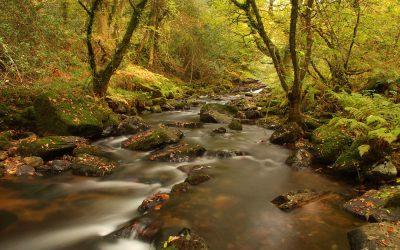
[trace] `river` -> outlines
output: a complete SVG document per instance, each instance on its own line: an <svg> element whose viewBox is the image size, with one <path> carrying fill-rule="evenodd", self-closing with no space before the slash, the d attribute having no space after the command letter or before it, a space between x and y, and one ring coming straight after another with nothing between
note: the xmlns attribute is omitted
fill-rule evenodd
<svg viewBox="0 0 400 250"><path fill-rule="evenodd" d="M231 132L221 135L214 135L209 132L222 125L206 124L203 129L183 129L185 136L183 140L200 144L209 150L239 150L249 152L251 156L243 156L226 159L218 159L207 157L200 158L193 163L207 166L213 179L196 187L190 192L179 197L177 202L167 205L162 211L162 217L166 226L181 227L189 227L205 239L211 250L232 249L236 250L285 249L349 249L345 233L361 223L343 210L341 205L345 199L354 195L351 186L316 173L310 170L294 171L284 163L290 153L288 149L269 143L268 138L273 132L256 126L244 125L243 131ZM115 230L123 223L140 215L136 210L144 198L158 191L167 191L175 184L183 181L186 177L177 167L188 163L161 163L145 161L143 157L148 153L140 153L122 149L119 144L129 136L115 137L95 142L109 152L109 157L121 161L121 167L112 175L102 178L90 178L74 176L69 173L56 176L30 177L8 177L0 179L0 249L5 250L95 249L108 250L154 249L151 245L133 238L110 242L105 242L99 239ZM331 191L341 195L334 198L315 202L291 212L283 212L269 202L283 192L308 188L324 191ZM168 121L199 121L199 108L189 110L145 115L145 120L154 125Z"/></svg>

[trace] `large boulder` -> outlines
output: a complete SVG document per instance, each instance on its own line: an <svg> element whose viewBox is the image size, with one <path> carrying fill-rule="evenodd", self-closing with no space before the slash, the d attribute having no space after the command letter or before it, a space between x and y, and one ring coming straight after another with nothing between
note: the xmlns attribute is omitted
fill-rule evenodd
<svg viewBox="0 0 400 250"><path fill-rule="evenodd" d="M239 131L243 130L243 127L240 121L241 120L236 119L232 119L232 120L228 126L231 130L235 130Z"/></svg>
<svg viewBox="0 0 400 250"><path fill-rule="evenodd" d="M101 157L105 157L107 154L108 153L104 151L102 147L96 145L84 144L79 144L73 151L73 155L75 156L84 155L84 154Z"/></svg>
<svg viewBox="0 0 400 250"><path fill-rule="evenodd" d="M387 161L383 163L376 163L369 169L365 172L365 176L368 180L380 182L378 181L387 181L392 180L396 178L398 173L396 166L390 161Z"/></svg>
<svg viewBox="0 0 400 250"><path fill-rule="evenodd" d="M374 250L397 249L400 245L400 223L395 224L384 222L382 223L373 223L362 226L353 230L348 233L348 238L351 250Z"/></svg>
<svg viewBox="0 0 400 250"><path fill-rule="evenodd" d="M271 136L270 141L275 144L281 145L294 143L298 140L303 137L303 132L301 128L297 123L291 122L283 125L278 128Z"/></svg>
<svg viewBox="0 0 400 250"><path fill-rule="evenodd" d="M93 177L100 177L108 175L110 175L114 170L117 166L117 164L104 158L83 154L85 155L80 155L73 160L71 166L73 175L75 175Z"/></svg>
<svg viewBox="0 0 400 250"><path fill-rule="evenodd" d="M66 92L65 96L58 94L50 93L39 95L36 99L34 105L35 114L37 122L37 127L43 134L62 135L74 135L88 137L96 137L101 135L103 130L108 126L117 124L118 120L116 115L111 110L106 103L89 96L79 95L71 95Z"/></svg>
<svg viewBox="0 0 400 250"><path fill-rule="evenodd" d="M377 190L370 190L361 196L353 199L349 201L344 204L344 208L351 213L368 221L375 222L380 222L384 221L395 222L400 220L400 186L395 186L393 187L387 187Z"/></svg>
<svg viewBox="0 0 400 250"><path fill-rule="evenodd" d="M165 126L172 127L181 128L194 129L201 128L205 125L203 123L199 122L181 122L177 121L179 122L171 122L165 123Z"/></svg>
<svg viewBox="0 0 400 250"><path fill-rule="evenodd" d="M354 141L351 146L341 153L337 159L332 167L333 171L340 174L348 174L352 175L359 174L368 176L375 180L380 181L376 178L380 175L376 172L381 172L382 174L382 180L388 179L392 174L386 171L385 170L386 174L383 173L384 171L383 166L379 166L386 161L386 157L390 155L392 151L390 144L386 141L382 139L378 138L367 138L359 138ZM394 166L387 166L386 169L387 170L393 171Z"/></svg>
<svg viewBox="0 0 400 250"><path fill-rule="evenodd" d="M203 106L200 111L200 119L202 122L211 123L229 123L231 120L238 112L237 108L233 106L215 103L210 103Z"/></svg>
<svg viewBox="0 0 400 250"><path fill-rule="evenodd" d="M316 161L325 164L330 164L334 163L340 154L350 147L353 141L352 138L338 129L328 125L324 125L314 130L311 140L315 145L313 151Z"/></svg>
<svg viewBox="0 0 400 250"><path fill-rule="evenodd" d="M175 162L186 162L195 160L198 157L200 157L205 153L206 149L200 145L194 144L181 143L181 144L169 146L163 149L153 152L148 156L148 160L152 161Z"/></svg>
<svg viewBox="0 0 400 250"><path fill-rule="evenodd" d="M0 132L0 149L4 149L9 145L12 138L12 132L8 131L3 131L5 132Z"/></svg>
<svg viewBox="0 0 400 250"><path fill-rule="evenodd" d="M122 143L122 147L133 150L139 150L144 151L156 149L164 146L170 144L174 144L179 142L183 136L183 134L180 130L172 128L160 127L161 128L154 129L139 133L133 136L127 140Z"/></svg>
<svg viewBox="0 0 400 250"><path fill-rule="evenodd" d="M80 137L70 136L50 136L46 137L30 140L30 139L23 140L18 146L17 151L21 156L37 156L42 158L46 160L67 154L71 154L78 144L86 143L86 140Z"/></svg>
<svg viewBox="0 0 400 250"><path fill-rule="evenodd" d="M297 170L298 170L311 167L313 159L313 156L307 149L301 148L302 149L298 149L293 152L286 161L286 164Z"/></svg>
<svg viewBox="0 0 400 250"><path fill-rule="evenodd" d="M118 125L109 127L103 131L103 136L112 136L127 135L134 134L145 131L149 129L150 129L150 125L145 122L141 117L137 116L121 116L122 120Z"/></svg>

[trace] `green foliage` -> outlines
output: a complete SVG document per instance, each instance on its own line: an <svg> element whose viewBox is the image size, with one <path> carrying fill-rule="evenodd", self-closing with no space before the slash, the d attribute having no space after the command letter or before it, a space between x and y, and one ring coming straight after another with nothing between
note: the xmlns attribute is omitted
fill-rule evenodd
<svg viewBox="0 0 400 250"><path fill-rule="evenodd" d="M376 94L372 96L368 96L356 93L351 94L343 93L334 94L338 100L340 104L344 107L345 111L342 117L333 119L331 122L334 126L343 126L357 136L364 135L368 135L372 137L376 137L386 139L389 143L396 141L400 133L400 104L393 103L392 101L380 95Z"/></svg>

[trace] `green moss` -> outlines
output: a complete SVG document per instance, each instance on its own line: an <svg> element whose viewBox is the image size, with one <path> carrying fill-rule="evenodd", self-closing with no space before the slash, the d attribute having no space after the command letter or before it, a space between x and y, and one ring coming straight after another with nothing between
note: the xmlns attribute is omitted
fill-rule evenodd
<svg viewBox="0 0 400 250"><path fill-rule="evenodd" d="M116 164L105 159L100 157L88 155L81 155L76 158L73 161L71 166L73 175L76 175L92 177L101 177L103 176L112 174L112 173L117 166Z"/></svg>
<svg viewBox="0 0 400 250"><path fill-rule="evenodd" d="M183 137L183 133L177 129L167 128L158 128L158 129L146 131L138 134L132 137L123 143L123 147L133 150L144 150L142 151L150 150L164 146L170 144L177 143Z"/></svg>
<svg viewBox="0 0 400 250"><path fill-rule="evenodd" d="M75 156L87 154L86 155L98 156L100 157L104 156L105 152L101 150L101 148L97 146L93 145L83 144L79 145L73 150L73 153Z"/></svg>
<svg viewBox="0 0 400 250"><path fill-rule="evenodd" d="M316 157L316 160L326 164L330 164L335 162L339 155L348 148L350 147L353 141L351 137L345 134L337 128L327 125L323 125L315 130L312 134L311 140L315 145L314 149L314 153Z"/></svg>
<svg viewBox="0 0 400 250"><path fill-rule="evenodd" d="M1 149L8 145L10 142L12 134L11 133L6 131L7 132L4 132L0 133L0 149Z"/></svg>
<svg viewBox="0 0 400 250"><path fill-rule="evenodd" d="M243 127L240 121L236 119L233 119L229 125L227 126L232 130L236 130L240 131L243 130Z"/></svg>
<svg viewBox="0 0 400 250"><path fill-rule="evenodd" d="M65 154L70 154L77 145L77 144L82 142L82 139L78 137L51 136L50 136L30 141L31 140L21 142L17 148L17 152L22 156L37 156L41 157L45 159L52 158L57 156L61 156Z"/></svg>
<svg viewBox="0 0 400 250"><path fill-rule="evenodd" d="M82 89L77 88L71 91L65 91L64 93L54 92L49 92L38 96L34 104L35 112L37 120L37 124L40 131L50 134L63 135L76 135L92 137L93 136L99 136L104 128L111 125L117 124L118 118L105 103L89 95L82 93Z"/></svg>
<svg viewBox="0 0 400 250"><path fill-rule="evenodd" d="M235 115L238 113L238 109L234 106L227 105L215 103L207 103L209 104L205 104L201 109L201 113L207 112L210 111L216 111L223 114L231 115Z"/></svg>

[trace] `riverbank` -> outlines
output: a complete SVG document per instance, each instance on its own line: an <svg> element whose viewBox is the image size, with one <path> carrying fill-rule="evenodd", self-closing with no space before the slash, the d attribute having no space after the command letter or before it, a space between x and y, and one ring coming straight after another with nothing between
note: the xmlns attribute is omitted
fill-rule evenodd
<svg viewBox="0 0 400 250"><path fill-rule="evenodd" d="M206 185L215 185L216 190L235 190L230 183L239 185L247 194L237 191L245 202L242 206L260 206L289 191L301 195L305 188L337 194L327 199L319 195L308 198L295 198L294 203L308 214L307 203L314 202L321 210L326 206L346 222L338 227L346 232L362 222L332 208L344 205L346 209L360 217L370 218L372 208L392 211L389 215L373 217L375 221L397 221L397 190L387 193L385 185L396 185L398 165L398 140L395 130L383 132L392 127L391 122L373 118L380 126L371 122L371 115L364 113L359 122L347 111L360 103L345 107L343 101L349 94L331 94L331 104L335 109L328 113L321 113L321 107L306 113L303 127L298 130L289 129L284 123L287 106L273 89L263 88L262 83L254 81L232 87L239 95L232 98L217 97L200 100L198 94L189 89L183 90L177 85L150 85L135 94L124 89L122 98L111 91L105 103L88 95L82 95L82 86L77 86L65 91L59 89L25 99L29 101L19 106L30 105L18 113L8 107L17 107L16 102L6 107L2 117L3 125L19 124L26 131L9 130L1 133L2 150L1 154L3 179L8 184L20 178L23 183L35 182L39 179L62 180L93 177L111 179L123 176L125 186L131 186L125 182L126 163L141 160L146 165L156 162L164 162L185 169L186 174L198 173L188 179L181 174L177 174L183 183L176 185L167 173L167 182L163 184L163 173L152 175L153 181L167 188L158 196L148 198L149 207L156 210L136 218L133 222L122 227L124 238L129 238L138 233L141 240L153 241L163 227L166 220L174 230L156 239L159 247L173 235L175 240L183 239L178 235L183 231L186 238L191 234L183 228L195 228L195 237L205 237L206 244L226 248L230 246L215 243L212 235L208 235L197 221L220 206L226 208L239 205L236 195L210 192ZM260 171L260 163L282 168L285 161L294 168L285 170L285 175L298 173L296 183L311 181L312 185L292 185L282 180L283 187L269 194L268 198L250 197L257 189L261 194L273 175L258 180L259 185L255 186L236 177L245 175L251 182ZM322 177L317 177L314 171L345 178L355 186L360 195L369 189L383 186L384 190L375 192L371 197L382 197L379 201L372 199L361 203L350 199L356 196L352 189L340 190ZM268 153L270 135L273 143L284 144L289 150L278 160ZM229 165L238 167L242 164L251 166L243 172L230 169L222 178L219 167ZM168 222L173 211L180 211L178 216L186 214L190 216L176 225ZM89 139L120 137L110 145L92 144ZM18 224L19 215L4 213L6 220L5 228ZM238 247L258 247L250 242L255 239L245 237L232 244ZM278 240L279 236L272 236L266 245L273 248L286 243ZM131 177L134 181L148 185L149 180L140 172ZM377 97L356 97L371 103L382 101ZM388 104L381 113L383 118L387 109L399 108L394 104ZM326 185L322 190L311 178L315 178ZM197 131L203 131L189 141L184 139ZM201 218L193 218L193 209L202 213ZM184 166L181 162L199 161L198 164ZM217 162L217 172L207 168ZM275 129L271 135L260 127ZM330 246L335 246L337 239L329 239ZM204 200L204 196L211 196L216 200ZM378 238L377 245L381 239L390 244L390 239ZM204 228L212 228L217 225L210 223ZM168 200L166 209L162 208L163 202ZM341 231L339 238L345 238L345 232ZM271 232L264 232L262 236L267 238ZM198 200L203 201L196 207L192 207ZM207 140L213 141L214 146L207 145ZM340 116L331 119L333 112ZM316 238L315 246L322 247ZM163 218L159 223L159 209ZM124 135L135 135L128 140ZM145 119L135 116L139 112ZM338 228L334 224L331 234ZM59 136L46 137L47 133ZM254 207L254 214L261 212ZM250 139L249 144L240 141ZM172 194L164 193L172 188ZM24 122L14 117L23 117ZM284 150L279 146L273 150ZM205 185L196 186L206 180ZM270 210L277 209L271 204ZM230 235L240 235L239 231ZM233 177L229 172L237 173ZM136 98L128 101L127 97ZM325 213L322 220L327 220ZM333 226L328 222L323 225ZM247 138L249 132L253 137ZM191 206L185 207L188 201ZM304 140L297 140L301 136ZM326 99L320 101L326 103Z"/></svg>

